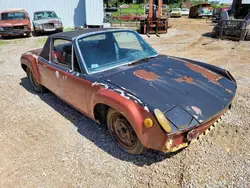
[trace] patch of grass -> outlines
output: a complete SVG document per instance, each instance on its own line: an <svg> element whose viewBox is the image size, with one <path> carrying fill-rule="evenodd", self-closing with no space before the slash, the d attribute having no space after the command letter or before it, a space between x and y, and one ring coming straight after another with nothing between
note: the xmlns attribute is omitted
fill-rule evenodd
<svg viewBox="0 0 250 188"><path fill-rule="evenodd" d="M113 12L112 15L115 16L124 15L128 15L132 13L133 14L137 14L141 15L144 14L144 8L142 4L131 4L130 3L129 8L123 8L125 9L118 8L118 11L117 12Z"/></svg>
<svg viewBox="0 0 250 188"><path fill-rule="evenodd" d="M67 27L69 28L64 28L64 32L71 31L75 30L73 29L75 28L71 28Z"/></svg>
<svg viewBox="0 0 250 188"><path fill-rule="evenodd" d="M47 40L48 37L40 37L36 40L36 44L39 46L43 46Z"/></svg>
<svg viewBox="0 0 250 188"><path fill-rule="evenodd" d="M6 41L0 40L0 46L4 46L5 45L9 43Z"/></svg>

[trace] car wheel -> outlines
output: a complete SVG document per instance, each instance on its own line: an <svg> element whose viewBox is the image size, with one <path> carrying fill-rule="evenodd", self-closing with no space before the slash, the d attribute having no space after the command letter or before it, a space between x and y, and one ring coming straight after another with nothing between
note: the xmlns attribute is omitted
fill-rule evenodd
<svg viewBox="0 0 250 188"><path fill-rule="evenodd" d="M27 32L26 35L26 37L29 37L27 38L31 37L31 32Z"/></svg>
<svg viewBox="0 0 250 188"><path fill-rule="evenodd" d="M107 118L107 122L109 131L112 136L118 143L121 148L127 152L131 154L141 154L144 150L144 148L136 134L132 127L128 121L122 114L111 108L108 111Z"/></svg>
<svg viewBox="0 0 250 188"><path fill-rule="evenodd" d="M27 70L27 75L32 86L36 92L41 93L45 92L45 88L37 82L32 72L29 68L27 68L26 72Z"/></svg>
<svg viewBox="0 0 250 188"><path fill-rule="evenodd" d="M250 41L250 30L249 30L246 35L245 39L246 41Z"/></svg>

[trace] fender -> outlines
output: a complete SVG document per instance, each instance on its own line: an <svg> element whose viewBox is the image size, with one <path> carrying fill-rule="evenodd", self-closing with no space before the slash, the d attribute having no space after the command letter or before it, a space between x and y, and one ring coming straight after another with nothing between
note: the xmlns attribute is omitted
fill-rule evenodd
<svg viewBox="0 0 250 188"><path fill-rule="evenodd" d="M140 105L129 98L117 93L117 92L98 86L99 88L93 97L93 100L91 101L92 113L93 113L95 105L100 103L108 106L120 112L124 115L131 125L135 131L137 135L144 147L157 149L162 151L163 149L162 147L165 143L168 138L168 137L163 131L152 113L145 109ZM144 119L146 118L151 118L153 121L154 125L150 128L146 128L144 125ZM90 116L94 117L94 113Z"/></svg>
<svg viewBox="0 0 250 188"><path fill-rule="evenodd" d="M37 55L32 53L33 52L28 52L24 54L23 54L21 58L21 65L25 65L31 69L35 78L38 83L40 83L40 73L38 67L38 57Z"/></svg>

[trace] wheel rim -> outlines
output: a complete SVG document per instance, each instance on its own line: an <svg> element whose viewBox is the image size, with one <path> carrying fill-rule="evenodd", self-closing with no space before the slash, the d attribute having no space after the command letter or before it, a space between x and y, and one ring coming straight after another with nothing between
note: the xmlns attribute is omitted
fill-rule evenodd
<svg viewBox="0 0 250 188"><path fill-rule="evenodd" d="M114 136L121 146L128 149L133 149L136 145L137 137L133 129L128 122L125 117L118 113L117 113L113 115L111 119L112 121L112 132Z"/></svg>

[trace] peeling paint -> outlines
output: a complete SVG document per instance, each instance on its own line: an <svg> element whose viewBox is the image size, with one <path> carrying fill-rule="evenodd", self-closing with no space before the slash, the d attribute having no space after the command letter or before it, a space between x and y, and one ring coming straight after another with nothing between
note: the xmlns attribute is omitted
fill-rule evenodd
<svg viewBox="0 0 250 188"><path fill-rule="evenodd" d="M134 76L135 75L140 78L148 81L153 81L157 79L157 75L153 72L149 72L144 70L137 70L134 72Z"/></svg>
<svg viewBox="0 0 250 188"><path fill-rule="evenodd" d="M189 63L185 63L185 67L186 66L193 71L199 73L203 76L209 80L207 81L209 81L217 85L221 85L220 84L218 81L223 78L222 77L222 76L217 75L217 74L210 71L200 66Z"/></svg>
<svg viewBox="0 0 250 188"><path fill-rule="evenodd" d="M106 89L108 89L108 85L103 83L94 82L93 84L92 82L92 87L96 85L102 86Z"/></svg>
<svg viewBox="0 0 250 188"><path fill-rule="evenodd" d="M148 112L149 112L149 110L147 106L144 106L144 110Z"/></svg>
<svg viewBox="0 0 250 188"><path fill-rule="evenodd" d="M56 71L55 74L56 78L60 78L60 75L58 71Z"/></svg>
<svg viewBox="0 0 250 188"><path fill-rule="evenodd" d="M202 112L200 108L199 110L199 108L195 106L191 106L191 107L196 114L198 115L202 115Z"/></svg>
<svg viewBox="0 0 250 188"><path fill-rule="evenodd" d="M228 93L232 93L232 91L226 88L225 91Z"/></svg>
<svg viewBox="0 0 250 188"><path fill-rule="evenodd" d="M127 99L131 99L127 96L125 96L125 94L123 90L118 89L114 89L114 91L116 91L120 93L120 95Z"/></svg>
<svg viewBox="0 0 250 188"><path fill-rule="evenodd" d="M181 83L182 82L186 82L191 84L195 84L194 83L192 78L188 76L183 76L185 77L176 79L178 83L179 81Z"/></svg>

